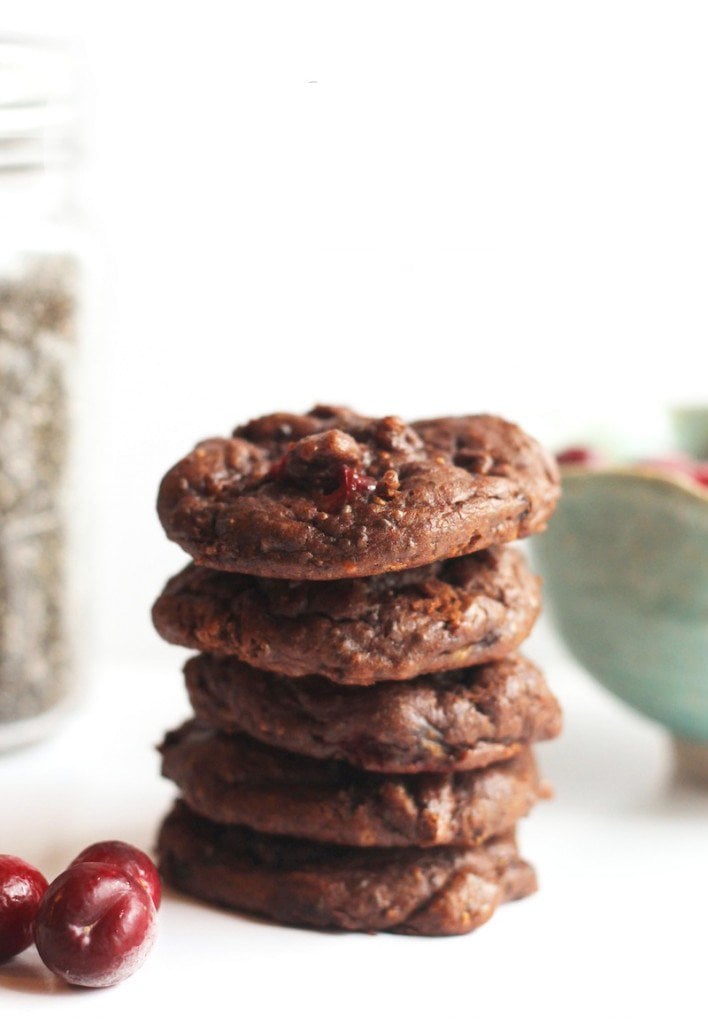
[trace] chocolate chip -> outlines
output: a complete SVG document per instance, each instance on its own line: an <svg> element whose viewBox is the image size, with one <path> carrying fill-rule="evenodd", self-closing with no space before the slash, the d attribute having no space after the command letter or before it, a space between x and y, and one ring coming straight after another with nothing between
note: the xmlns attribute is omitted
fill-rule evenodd
<svg viewBox="0 0 708 1024"><path fill-rule="evenodd" d="M285 477L309 489L326 492L334 490L340 485L342 468L359 469L362 461L360 447L351 435L337 429L333 429L322 433L308 436L294 444L285 457L283 471Z"/></svg>

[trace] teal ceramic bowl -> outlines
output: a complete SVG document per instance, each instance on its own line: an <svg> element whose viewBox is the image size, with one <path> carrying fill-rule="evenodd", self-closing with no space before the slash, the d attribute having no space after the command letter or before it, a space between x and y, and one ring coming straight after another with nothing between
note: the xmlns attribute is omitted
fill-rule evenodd
<svg viewBox="0 0 708 1024"><path fill-rule="evenodd" d="M675 736L682 769L708 779L708 488L661 470L628 467L596 470L570 468L563 473L563 495L547 532L533 540L535 560L545 580L546 604L565 643L577 660L603 685L634 708L664 725ZM701 459L708 457L708 409L681 410L672 417L675 447Z"/></svg>

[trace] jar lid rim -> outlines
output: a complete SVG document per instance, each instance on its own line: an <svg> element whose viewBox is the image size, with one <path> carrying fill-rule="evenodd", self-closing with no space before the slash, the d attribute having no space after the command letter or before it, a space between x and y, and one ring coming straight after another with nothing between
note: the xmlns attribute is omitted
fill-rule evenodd
<svg viewBox="0 0 708 1024"><path fill-rule="evenodd" d="M40 165L64 159L74 152L78 127L78 70L74 47L66 40L0 35L0 167Z"/></svg>

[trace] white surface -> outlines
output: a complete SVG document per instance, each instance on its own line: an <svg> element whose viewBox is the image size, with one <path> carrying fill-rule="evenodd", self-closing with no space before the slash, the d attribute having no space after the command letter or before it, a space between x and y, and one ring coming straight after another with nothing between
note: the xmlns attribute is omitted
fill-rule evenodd
<svg viewBox="0 0 708 1024"><path fill-rule="evenodd" d="M471 936L433 940L380 935L329 935L254 922L171 895L165 896L158 944L140 973L112 990L80 993L54 984L32 950L0 970L1 1020L46 1019L53 1022L126 1021L169 1010L169 1020L290 1021L496 1021L633 1021L701 1019L705 965L705 921L708 908L708 794L672 782L667 744L659 731L616 704L570 664L541 627L527 648L545 668L566 709L563 739L539 748L543 766L556 788L555 800L537 808L521 829L522 850L538 867L542 887L535 897L500 909L490 923ZM102 673L84 710L61 735L44 745L0 759L0 845L54 874L82 848L97 839L120 838L150 848L158 821L172 800L173 786L160 778L153 744L187 712L179 670L180 652L166 650L161 670L127 666Z"/></svg>

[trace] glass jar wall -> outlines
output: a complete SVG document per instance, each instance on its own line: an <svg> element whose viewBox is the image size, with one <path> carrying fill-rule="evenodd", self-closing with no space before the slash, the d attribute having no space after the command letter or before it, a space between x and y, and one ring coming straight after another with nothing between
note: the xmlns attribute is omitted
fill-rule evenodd
<svg viewBox="0 0 708 1024"><path fill-rule="evenodd" d="M74 390L76 373L81 241L73 213L72 188L76 157L76 126L72 62L63 48L44 43L0 39L0 750L38 739L51 730L69 705L75 687L76 663L73 639L74 561L72 557Z"/></svg>

